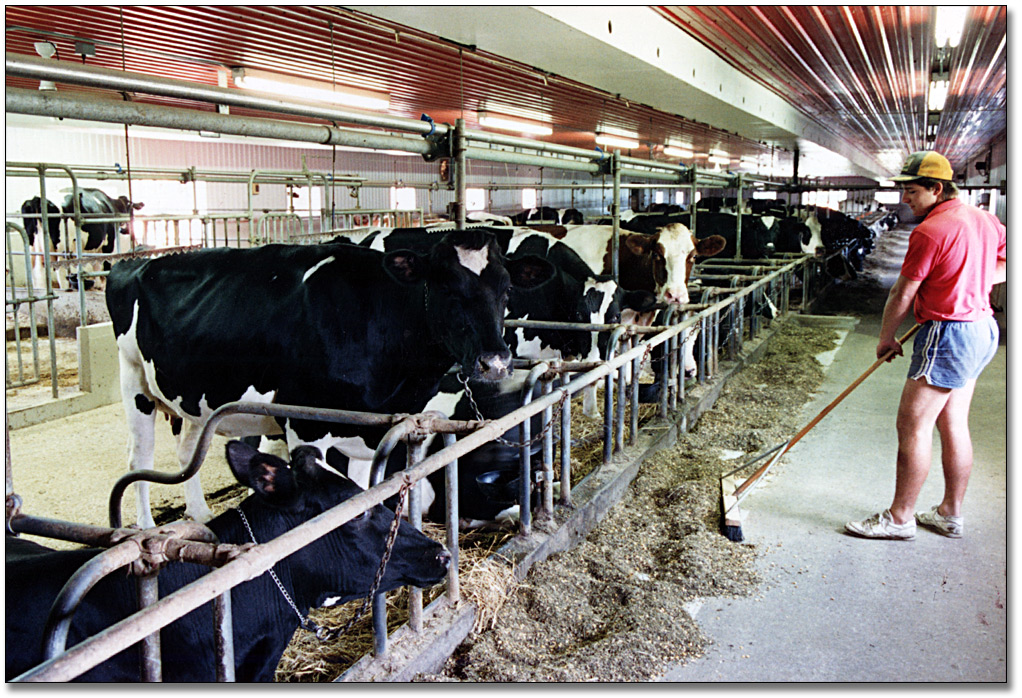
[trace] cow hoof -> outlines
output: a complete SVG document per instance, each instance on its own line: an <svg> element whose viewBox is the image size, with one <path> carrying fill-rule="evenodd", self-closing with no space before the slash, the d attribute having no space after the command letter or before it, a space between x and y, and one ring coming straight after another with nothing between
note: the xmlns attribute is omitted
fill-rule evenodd
<svg viewBox="0 0 1022 698"><path fill-rule="evenodd" d="M193 512L186 509L185 513L185 517L190 519L199 523L205 523L209 521L213 518L213 513L208 507L204 507L201 509Z"/></svg>

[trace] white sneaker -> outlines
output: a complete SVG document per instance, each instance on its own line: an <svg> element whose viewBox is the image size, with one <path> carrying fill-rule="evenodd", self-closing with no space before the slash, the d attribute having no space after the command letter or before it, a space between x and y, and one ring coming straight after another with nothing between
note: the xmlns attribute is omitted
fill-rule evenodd
<svg viewBox="0 0 1022 698"><path fill-rule="evenodd" d="M915 538L916 530L916 520L911 520L902 525L894 522L889 510L876 514L861 521L848 522L845 527L847 531L856 535L867 538L880 539L911 540Z"/></svg>
<svg viewBox="0 0 1022 698"><path fill-rule="evenodd" d="M915 519L919 524L935 530L940 533L948 537L959 538L962 536L963 528L963 518L960 516L947 516L941 515L938 511L938 506L933 507L928 511L915 512Z"/></svg>

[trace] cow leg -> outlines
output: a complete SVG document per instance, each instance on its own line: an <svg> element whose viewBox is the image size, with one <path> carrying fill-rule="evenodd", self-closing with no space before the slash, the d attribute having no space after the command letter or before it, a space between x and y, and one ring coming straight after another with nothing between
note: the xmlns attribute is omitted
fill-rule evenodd
<svg viewBox="0 0 1022 698"><path fill-rule="evenodd" d="M141 367L121 356L120 361L121 391L129 434L128 455L129 468L133 470L154 470L155 427L156 404L147 394L144 388L144 376ZM155 525L150 506L149 483L144 481L135 482L137 521L139 528L150 528Z"/></svg>
<svg viewBox="0 0 1022 698"><path fill-rule="evenodd" d="M210 520L213 515L206 502L200 479L199 471L184 483L186 506L185 515L196 521L202 523ZM201 432L200 426L185 418L177 438L177 455L182 470L189 465Z"/></svg>

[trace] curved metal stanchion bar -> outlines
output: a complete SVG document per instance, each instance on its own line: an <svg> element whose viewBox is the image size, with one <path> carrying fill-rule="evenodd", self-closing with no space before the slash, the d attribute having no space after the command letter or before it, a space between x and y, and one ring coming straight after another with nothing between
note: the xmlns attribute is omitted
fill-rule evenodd
<svg viewBox="0 0 1022 698"><path fill-rule="evenodd" d="M183 470L171 473L148 470L133 471L120 477L113 486L109 504L109 516L112 527L118 528L122 525L120 509L123 493L130 484L142 480L162 484L181 484L196 474L204 460L217 425L223 419L236 414L250 414L295 419L302 419L371 426L386 426L393 423L393 416L370 413L339 410L332 410L286 405L239 401L225 404L216 409L205 422L199 436L190 462Z"/></svg>
<svg viewBox="0 0 1022 698"><path fill-rule="evenodd" d="M637 347L601 364L502 418L474 425L475 430L407 470L339 504L320 515L273 539L244 552L232 561L162 599L151 607L127 618L54 658L17 677L12 681L67 681L78 676L170 622L208 602L237 585L260 575L282 559L345 523L369 508L397 494L407 481L415 482L497 437L522 421L559 402L565 394L570 395L613 374L620 365L645 354L647 348L660 345L694 325L699 316L693 316L652 336ZM267 414L280 410L280 406L257 404L258 414ZM710 307L724 308L734 300L733 296ZM436 431L442 433L451 426L438 422ZM321 413L317 416L302 414L303 418L330 419ZM384 423L391 423L393 418L372 415ZM743 289L734 295L748 295L749 289Z"/></svg>
<svg viewBox="0 0 1022 698"><path fill-rule="evenodd" d="M44 627L44 660L49 660L64 652L68 633L74 614L85 595L102 579L109 574L141 558L141 549L134 541L128 541L103 551L80 567L63 586L54 601Z"/></svg>

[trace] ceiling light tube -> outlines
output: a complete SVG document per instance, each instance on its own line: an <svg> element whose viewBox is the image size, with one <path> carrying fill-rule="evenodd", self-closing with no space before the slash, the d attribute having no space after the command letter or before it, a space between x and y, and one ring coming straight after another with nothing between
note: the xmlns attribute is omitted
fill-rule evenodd
<svg viewBox="0 0 1022 698"><path fill-rule="evenodd" d="M931 80L928 101L928 109L931 111L940 111L944 109L948 93L949 81L945 80Z"/></svg>
<svg viewBox="0 0 1022 698"><path fill-rule="evenodd" d="M242 89L288 96L300 99L336 103L352 107L375 110L387 110L389 106L389 95L346 86L338 86L322 82L246 68L234 68L232 72L235 85Z"/></svg>
<svg viewBox="0 0 1022 698"><path fill-rule="evenodd" d="M551 135L553 131L552 127L542 124L521 121L503 116L484 112L479 112L478 122L481 126L524 133L539 135Z"/></svg>
<svg viewBox="0 0 1022 698"><path fill-rule="evenodd" d="M722 165L730 165L730 158L712 154L708 158L708 162L715 164Z"/></svg>
<svg viewBox="0 0 1022 698"><path fill-rule="evenodd" d="M692 150L676 146L666 146L664 149L664 154L669 157L675 157L681 159L690 159L694 156L694 152Z"/></svg>
<svg viewBox="0 0 1022 698"><path fill-rule="evenodd" d="M633 140L625 137L598 132L594 141L598 144L610 147L617 147L627 149L638 149L640 144L637 140Z"/></svg>
<svg viewBox="0 0 1022 698"><path fill-rule="evenodd" d="M936 8L935 41L938 47L949 45L952 49L959 45L963 32L969 10L969 6L940 6Z"/></svg>

